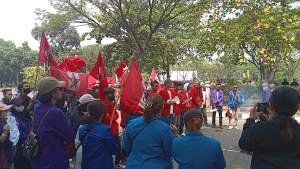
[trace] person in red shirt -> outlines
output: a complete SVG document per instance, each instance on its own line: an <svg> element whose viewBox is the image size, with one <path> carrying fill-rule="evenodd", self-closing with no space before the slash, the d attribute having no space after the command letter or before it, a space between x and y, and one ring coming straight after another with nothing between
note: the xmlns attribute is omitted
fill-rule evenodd
<svg viewBox="0 0 300 169"><path fill-rule="evenodd" d="M151 96L155 94L158 94L159 82L155 80L156 81L151 81L150 86L151 84L151 91L150 89L147 93L147 97Z"/></svg>
<svg viewBox="0 0 300 169"><path fill-rule="evenodd" d="M119 115L116 109L115 96L115 91L113 88L109 87L104 90L105 98L104 103L106 107L107 111L104 116L102 122L110 127L111 127L113 136L114 136L118 144L118 152L116 156L115 163L115 165L120 165L121 159L122 161L121 147L121 143L119 135L119 124L117 121L119 117Z"/></svg>
<svg viewBox="0 0 300 169"><path fill-rule="evenodd" d="M184 85L180 82L177 82L176 86L175 87L175 97L178 97L179 103L178 102L176 103L175 101L174 106L175 120L175 124L177 128L178 128L180 133L184 132L183 131L183 125L184 127L183 118L184 113L187 109L186 106L187 102L187 98L186 91L184 91L183 86Z"/></svg>
<svg viewBox="0 0 300 169"><path fill-rule="evenodd" d="M164 107L162 111L161 112L161 116L162 120L163 120L169 124L171 124L173 122L174 108L174 100L173 100L175 96L174 95L174 90L172 90L172 81L170 79L166 79L168 80L165 80L164 86L159 93L159 94L163 99L163 103Z"/></svg>
<svg viewBox="0 0 300 169"><path fill-rule="evenodd" d="M190 92L191 102L191 107L192 109L196 109L200 112L201 112L201 108L204 101L203 98L203 93L202 88L200 82L197 82L199 83L193 85L191 88Z"/></svg>

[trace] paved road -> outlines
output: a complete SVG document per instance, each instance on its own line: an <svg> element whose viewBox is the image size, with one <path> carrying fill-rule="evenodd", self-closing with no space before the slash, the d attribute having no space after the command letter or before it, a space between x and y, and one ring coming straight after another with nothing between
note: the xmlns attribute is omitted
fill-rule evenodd
<svg viewBox="0 0 300 169"><path fill-rule="evenodd" d="M238 129L230 129L232 130L227 129L228 122L227 119L224 119L224 125L225 123L224 129L215 128L207 127L201 129L201 130L205 135L210 136L220 141L222 145L223 151L226 161L226 168L229 169L250 169L251 155L247 154L248 153L241 152L238 146L238 141L241 134L241 129L237 130ZM243 128L242 127L244 120L240 120L242 121L239 121L239 128ZM173 169L177 169L177 165L175 164ZM211 118L209 117L208 121L211 122Z"/></svg>
<svg viewBox="0 0 300 169"><path fill-rule="evenodd" d="M205 129L202 129L203 133L204 133L209 136L211 136L217 139L221 142L223 150L224 155L226 159L227 169L249 169L250 165L251 157L251 155L241 152L238 146L238 140L240 136L241 132L241 130L234 129L230 130L226 129L216 129L209 128Z"/></svg>

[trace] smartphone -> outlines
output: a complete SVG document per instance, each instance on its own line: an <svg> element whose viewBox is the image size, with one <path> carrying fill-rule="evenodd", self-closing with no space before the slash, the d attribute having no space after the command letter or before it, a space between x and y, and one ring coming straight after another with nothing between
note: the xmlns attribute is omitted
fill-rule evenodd
<svg viewBox="0 0 300 169"><path fill-rule="evenodd" d="M267 112L267 107L268 109L269 103L267 102L263 103L257 103L257 110L255 111L260 112Z"/></svg>

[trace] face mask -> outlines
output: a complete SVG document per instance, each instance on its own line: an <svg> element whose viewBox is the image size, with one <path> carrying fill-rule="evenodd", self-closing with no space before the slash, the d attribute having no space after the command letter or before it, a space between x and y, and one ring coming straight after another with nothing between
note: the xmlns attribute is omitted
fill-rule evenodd
<svg viewBox="0 0 300 169"><path fill-rule="evenodd" d="M29 94L31 91L31 89L29 88L24 88L23 91L27 94Z"/></svg>

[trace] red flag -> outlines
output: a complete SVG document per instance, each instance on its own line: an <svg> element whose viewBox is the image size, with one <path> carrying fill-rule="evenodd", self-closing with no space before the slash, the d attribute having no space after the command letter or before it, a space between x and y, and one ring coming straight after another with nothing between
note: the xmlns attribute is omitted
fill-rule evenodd
<svg viewBox="0 0 300 169"><path fill-rule="evenodd" d="M110 86L114 86L115 85L115 81L114 77L107 77L107 81Z"/></svg>
<svg viewBox="0 0 300 169"><path fill-rule="evenodd" d="M99 53L96 64L93 67L90 72L90 75L99 80L99 98L103 100L105 99L104 90L104 89L108 87L108 84L106 76L106 71L105 67L101 53L100 51Z"/></svg>
<svg viewBox="0 0 300 169"><path fill-rule="evenodd" d="M120 59L119 64L119 68L118 66L115 70L115 73L119 79L120 78L122 77L124 73L124 69L127 67L123 59Z"/></svg>
<svg viewBox="0 0 300 169"><path fill-rule="evenodd" d="M120 108L125 110L126 112L131 113L136 113L140 111L145 107L143 107L144 93L144 89L145 89L143 80L137 65L136 60L134 57L131 61L128 71L128 72L124 77L123 82L121 88L122 91L120 97Z"/></svg>
<svg viewBox="0 0 300 169"><path fill-rule="evenodd" d="M153 81L159 81L156 70L153 68L150 76L150 80Z"/></svg>
<svg viewBox="0 0 300 169"><path fill-rule="evenodd" d="M97 81L94 77L89 74L88 77L88 89L92 89L97 83Z"/></svg>
<svg viewBox="0 0 300 169"><path fill-rule="evenodd" d="M55 66L57 65L54 55L52 54L51 47L50 47L44 32L42 32L40 45L40 49L39 53L38 58L39 63L43 63L41 64L48 63L49 65L50 66Z"/></svg>
<svg viewBox="0 0 300 169"><path fill-rule="evenodd" d="M49 76L52 76L59 80L67 82L65 88L68 93L79 96L85 93L88 89L88 80L89 74L85 73L78 73L60 70L59 68L52 66L50 66L49 72Z"/></svg>
<svg viewBox="0 0 300 169"><path fill-rule="evenodd" d="M71 56L64 59L63 59L62 63L58 65L58 69L59 68L62 70L68 71L75 72L79 69L85 67L86 67L86 63L85 60L83 60L80 56L74 55L76 56Z"/></svg>

